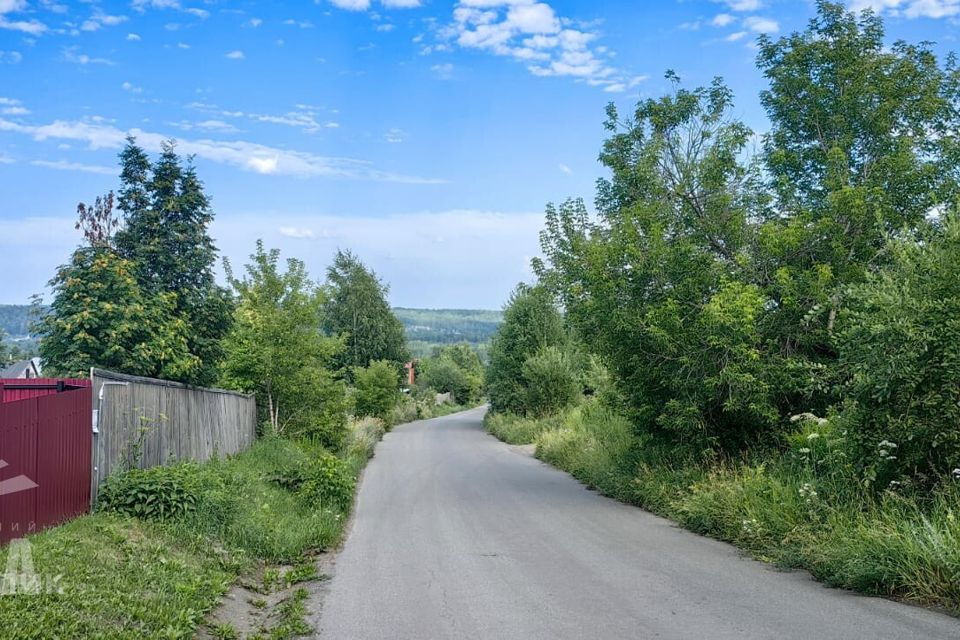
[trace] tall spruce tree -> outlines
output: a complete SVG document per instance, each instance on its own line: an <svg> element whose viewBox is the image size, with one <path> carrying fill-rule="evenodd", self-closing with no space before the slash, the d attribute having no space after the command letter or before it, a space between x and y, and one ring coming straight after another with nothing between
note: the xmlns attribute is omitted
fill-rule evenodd
<svg viewBox="0 0 960 640"><path fill-rule="evenodd" d="M217 380L219 362L223 359L222 339L229 332L232 316L232 305L229 293L215 283L213 267L217 258L217 250L207 231L214 215L190 157L185 165L177 154L174 141L163 142L159 159L153 164L131 136L120 156L122 170L118 206L125 215L125 227L117 234L116 242L118 254L136 265L137 280L145 293L152 295L175 294L175 311L191 328L187 347L200 363L196 370L181 381L208 386Z"/></svg>

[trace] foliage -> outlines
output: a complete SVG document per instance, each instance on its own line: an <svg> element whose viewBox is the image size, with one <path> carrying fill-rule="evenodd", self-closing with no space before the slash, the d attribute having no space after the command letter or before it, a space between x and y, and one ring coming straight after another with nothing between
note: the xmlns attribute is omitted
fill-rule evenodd
<svg viewBox="0 0 960 640"><path fill-rule="evenodd" d="M302 261L288 259L284 273L279 268L280 253L276 250L266 251L259 240L242 279L235 278L228 266L229 279L238 299L232 329L225 341L226 358L222 365L222 383L228 387L256 393L260 410L266 413L266 423L271 433L317 438L322 444L334 448L339 447L345 434L346 418L345 389L343 383L334 379L331 369L343 348L341 339L324 336L320 330L325 294L310 280Z"/></svg>
<svg viewBox="0 0 960 640"><path fill-rule="evenodd" d="M154 467L146 470L134 469L109 476L98 492L98 508L106 511L148 519L164 519L181 517L190 512L194 512L198 506L200 486L199 467L194 463L185 463L168 467Z"/></svg>
<svg viewBox="0 0 960 640"><path fill-rule="evenodd" d="M356 367L367 367L372 361L385 360L400 365L409 359L405 341L403 326L391 310L386 299L389 288L352 253L338 251L327 272L326 299L323 318L323 327L330 334L344 336L346 347L339 359L341 366L350 372Z"/></svg>
<svg viewBox="0 0 960 640"><path fill-rule="evenodd" d="M550 295L544 288L519 285L512 294L504 312L504 321L492 340L489 366L487 367L485 384L491 407L495 411L524 412L527 397L523 370L523 366L527 359L546 347L565 345L568 340L560 314L554 305Z"/></svg>
<svg viewBox="0 0 960 640"><path fill-rule="evenodd" d="M522 374L526 389L526 396L524 403L526 413L539 416L555 413L573 404L579 399L582 389L582 375L569 353L555 346L549 346L542 349L523 363Z"/></svg>
<svg viewBox="0 0 960 640"><path fill-rule="evenodd" d="M440 393L451 393L458 403L465 405L477 404L482 394L483 378L483 366L476 351L467 343L444 346L437 350L432 357L426 358L417 363L417 378L418 384L431 388Z"/></svg>
<svg viewBox="0 0 960 640"><path fill-rule="evenodd" d="M197 497L197 508L165 511L163 519L131 517L101 510L29 537L35 571L45 578L58 577L52 592L39 595L21 594L0 598L0 625L9 637L36 639L58 637L109 638L193 638L209 612L241 573L249 573L260 563L293 563L299 566L282 578L288 584L312 575L313 552L334 546L342 535L351 500L320 504L269 480L291 468L330 454L313 444L278 438L262 438L244 452L230 459L151 470L154 478L173 478ZM382 425L372 420L350 425L340 468L351 483L366 463L382 433ZM295 594L288 606L281 608L278 623L270 632L276 637L303 631L302 597ZM125 472L111 481L114 487L133 485L145 472ZM5 564L8 547L0 550L0 564Z"/></svg>
<svg viewBox="0 0 960 640"><path fill-rule="evenodd" d="M136 278L146 296L173 295L175 312L192 329L187 337L190 354L197 359L200 366L173 379L194 384L210 386L217 380L219 363L223 356L221 341L229 330L232 313L229 296L226 290L216 285L213 268L218 253L207 231L214 215L190 157L185 165L176 153L174 141L163 142L160 157L153 164L132 137L127 137L127 144L121 153L121 184L117 207L125 213L124 226L116 234L116 247L119 254L136 265Z"/></svg>
<svg viewBox="0 0 960 640"><path fill-rule="evenodd" d="M755 270L758 283L769 300L762 331L787 374L777 379L784 388L784 412L790 414L808 409L820 413L837 400L835 320L844 303L845 286L862 281L869 271L889 259L885 252L886 236L892 232L908 238L927 224L926 217L935 206L953 200L960 185L955 131L960 121L960 77L952 58L941 68L929 44L886 43L882 21L875 13L849 14L843 5L819 1L817 13L806 30L776 39L760 37L758 65L771 84L760 96L772 125L763 142L763 159L775 198L776 214L760 226Z"/></svg>
<svg viewBox="0 0 960 640"><path fill-rule="evenodd" d="M189 327L175 312L175 293L149 295L141 289L135 277L135 265L104 247L81 247L74 252L70 263L61 267L50 283L54 297L49 313L43 315L33 329L41 340L39 349L45 371L52 375L85 377L93 365L132 374L169 379L188 379L201 364L188 348Z"/></svg>
<svg viewBox="0 0 960 640"><path fill-rule="evenodd" d="M545 261L535 261L535 269L544 284L559 298L575 331L609 366L633 418L640 424L686 446L701 448L714 444L737 445L766 431L779 418L763 361L759 322L765 301L757 286L743 280L753 236L749 221L763 205L755 169L740 162L751 132L729 116L733 98L728 88L717 79L712 85L640 102L632 119L624 120L611 104L606 125L611 134L600 158L612 172L611 180L600 180L598 192L599 222L592 221L581 201L568 201L559 207L548 206L546 228L541 236Z"/></svg>
<svg viewBox="0 0 960 640"><path fill-rule="evenodd" d="M849 433L856 458L865 469L865 479L885 488L889 482L915 478L934 480L960 468L960 361L960 214L954 213L945 218L942 233L932 234L921 243L894 241L890 246L892 265L848 291L848 308L841 317L838 340L842 363L849 376L841 422Z"/></svg>
<svg viewBox="0 0 960 640"><path fill-rule="evenodd" d="M400 398L399 385L399 376L395 362L386 360L371 361L368 367L358 367L354 369L354 415L361 417L373 417L386 420L390 412L398 403Z"/></svg>
<svg viewBox="0 0 960 640"><path fill-rule="evenodd" d="M354 492L354 481L349 472L344 461L330 453L324 452L309 461L304 481L299 490L300 495L306 500L319 506L332 506L338 509L343 509L349 506Z"/></svg>

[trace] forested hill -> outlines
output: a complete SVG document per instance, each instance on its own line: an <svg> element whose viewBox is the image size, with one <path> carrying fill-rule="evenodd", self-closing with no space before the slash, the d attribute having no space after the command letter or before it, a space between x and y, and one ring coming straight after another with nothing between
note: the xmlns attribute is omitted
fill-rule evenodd
<svg viewBox="0 0 960 640"><path fill-rule="evenodd" d="M428 309L394 308L394 312L404 325L408 340L436 343L454 343L459 342L484 343L488 341L502 321L502 311L489 310L443 309Z"/></svg>
<svg viewBox="0 0 960 640"><path fill-rule="evenodd" d="M17 338L29 335L29 326L33 319L32 310L32 305L0 305L0 332L9 336Z"/></svg>
<svg viewBox="0 0 960 640"><path fill-rule="evenodd" d="M394 312L404 324L408 340L433 344L444 344L462 342L481 344L488 342L502 320L502 312L494 310L429 309L395 308ZM0 330L11 337L20 337L28 335L32 318L30 305L0 305Z"/></svg>

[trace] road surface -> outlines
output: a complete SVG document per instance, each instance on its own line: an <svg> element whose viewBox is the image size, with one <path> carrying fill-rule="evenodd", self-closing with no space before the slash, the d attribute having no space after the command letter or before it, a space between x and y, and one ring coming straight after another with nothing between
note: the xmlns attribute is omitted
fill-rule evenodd
<svg viewBox="0 0 960 640"><path fill-rule="evenodd" d="M683 531L663 519L588 491L573 478L486 434L481 424L482 409L401 426L383 439L362 480L353 527L337 560L327 594L313 621L321 639L441 640L449 638L508 639L693 638L726 639L960 639L960 621L939 613L823 587L802 573L785 573L741 556L732 546Z"/></svg>

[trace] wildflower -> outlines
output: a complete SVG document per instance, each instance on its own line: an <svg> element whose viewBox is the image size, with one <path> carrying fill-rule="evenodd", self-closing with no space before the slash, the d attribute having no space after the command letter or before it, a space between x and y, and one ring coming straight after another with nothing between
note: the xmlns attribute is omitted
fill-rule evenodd
<svg viewBox="0 0 960 640"><path fill-rule="evenodd" d="M800 487L799 492L800 496L803 497L808 504L813 502L818 496L818 494L810 483L805 483Z"/></svg>
<svg viewBox="0 0 960 640"><path fill-rule="evenodd" d="M960 480L960 468L955 468L952 472L954 479Z"/></svg>
<svg viewBox="0 0 960 640"><path fill-rule="evenodd" d="M810 441L814 440L820 437L820 434L816 432L812 432L807 436L807 440Z"/></svg>
<svg viewBox="0 0 960 640"><path fill-rule="evenodd" d="M798 451L803 454L809 454L811 451L811 449L807 448L802 448Z"/></svg>

